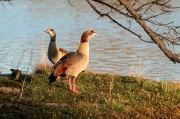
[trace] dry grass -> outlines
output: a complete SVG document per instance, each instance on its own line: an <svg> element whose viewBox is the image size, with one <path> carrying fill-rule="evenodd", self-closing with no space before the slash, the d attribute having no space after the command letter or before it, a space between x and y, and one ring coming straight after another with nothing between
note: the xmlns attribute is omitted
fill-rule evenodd
<svg viewBox="0 0 180 119"><path fill-rule="evenodd" d="M144 77L144 72L145 72L149 64L150 60L144 60L144 63L141 56L140 58L139 63L136 68L133 62L132 66L130 67L129 74L127 75L134 77L144 78L145 76Z"/></svg>
<svg viewBox="0 0 180 119"><path fill-rule="evenodd" d="M52 68L51 70L52 66L53 65L48 64L50 65L39 64L36 64L35 67L34 72L37 73L48 73L52 71Z"/></svg>
<svg viewBox="0 0 180 119"><path fill-rule="evenodd" d="M35 65L34 68L35 66L34 71L36 73L46 73L44 72L48 73L51 72L52 68L51 70L52 64L47 64L46 61L46 53L47 55L46 51L43 39L42 38L41 51L41 58L40 62Z"/></svg>
<svg viewBox="0 0 180 119"><path fill-rule="evenodd" d="M18 100L20 95L16 94L5 94L1 91L0 96L4 96L0 101L1 104L0 109L0 118L63 118L67 119L71 118L75 119L90 118L111 118L116 119L125 118L130 119L141 118L145 119L168 118L179 118L180 110L180 89L179 84L172 83L168 82L159 82L145 79L141 79L139 82L135 77L119 76L115 75L105 74L90 72L86 72L80 74L77 80L77 88L84 92L81 94L76 94L69 91L68 87L66 82L62 80L58 81L51 85L48 84L48 74L33 74L33 79L30 83L26 82L24 85L24 91L23 96L20 102ZM10 84L12 85L13 81L9 82L8 75L6 78L1 75L0 86L7 86ZM14 84L15 87L18 84ZM113 86L110 88L111 84Z"/></svg>

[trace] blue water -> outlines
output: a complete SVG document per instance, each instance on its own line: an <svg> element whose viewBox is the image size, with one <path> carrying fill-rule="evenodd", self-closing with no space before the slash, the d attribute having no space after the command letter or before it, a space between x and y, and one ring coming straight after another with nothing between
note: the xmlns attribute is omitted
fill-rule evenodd
<svg viewBox="0 0 180 119"><path fill-rule="evenodd" d="M1 4L0 7L0 46L0 71L3 73L11 73L9 69L12 68L18 68L27 73L31 73L33 70L35 65L41 61L41 48L42 40L46 53L50 39L49 35L43 32L48 28L52 28L56 31L57 37L57 45L71 51L75 51L82 33L88 29L94 29L100 37L91 39L90 44L90 62L87 69L99 72L104 72L115 73L119 75L142 75L146 78L151 78L155 80L161 80L180 81L179 71L180 67L179 64L174 64L168 60L156 45L143 42L130 33L119 27L115 24L111 23L109 19L105 17L98 19L99 17L88 5L85 0L78 0L78 2L74 0L71 1L74 7L70 6L67 0L56 1L46 0L41 1L39 0L26 1L22 0L14 0L11 3L15 6L13 6L6 2L3 2L5 9ZM159 19L171 20L172 18L175 22L174 25L178 25L179 16L180 10L176 10L171 16L164 16ZM150 40L140 27L135 23L131 26L138 32L143 35L145 39ZM128 27L127 20L122 18L117 20L124 24ZM49 60L46 58L47 63L50 64ZM7 54L2 60L1 58L7 53ZM177 51L180 49L176 46Z"/></svg>

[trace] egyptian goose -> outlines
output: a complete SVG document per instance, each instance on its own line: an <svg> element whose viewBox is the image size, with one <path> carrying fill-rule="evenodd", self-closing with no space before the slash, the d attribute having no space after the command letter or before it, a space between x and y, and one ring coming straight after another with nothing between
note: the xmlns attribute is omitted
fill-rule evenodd
<svg viewBox="0 0 180 119"><path fill-rule="evenodd" d="M89 62L89 39L94 36L98 36L94 30L87 30L82 34L80 44L78 50L75 52L70 52L63 56L53 67L54 70L53 71L49 78L51 80L48 82L54 82L58 76L65 75L69 85L69 90L76 93L81 93L80 91L76 90L76 78L80 72L82 72L87 66ZM70 76L73 76L73 80L71 83L71 79Z"/></svg>
<svg viewBox="0 0 180 119"><path fill-rule="evenodd" d="M45 30L47 31L43 31L49 34L51 39L49 44L48 51L48 57L50 61L54 64L58 62L60 58L64 56L64 55L68 53L69 52L62 48L59 48L56 44L56 34L54 30L50 28L50 29Z"/></svg>

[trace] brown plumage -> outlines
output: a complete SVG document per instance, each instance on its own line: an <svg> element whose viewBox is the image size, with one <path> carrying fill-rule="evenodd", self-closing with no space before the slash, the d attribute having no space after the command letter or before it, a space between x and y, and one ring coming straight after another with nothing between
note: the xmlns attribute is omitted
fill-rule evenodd
<svg viewBox="0 0 180 119"><path fill-rule="evenodd" d="M18 80L21 74L21 72L18 68L17 70L15 69L9 69L12 71L11 76L14 76L16 81L17 80Z"/></svg>
<svg viewBox="0 0 180 119"><path fill-rule="evenodd" d="M81 38L81 42L77 51L78 52L70 52L68 53L64 56L53 66L54 70L50 77L49 76L50 82L54 82L58 76L62 75L66 75L66 79L68 80L69 86L70 91L77 93L81 93L80 91L76 90L76 86L75 88L76 82L76 78L80 72L82 72L87 66L89 62L89 39L94 36L98 36L94 30L88 30L83 33ZM71 84L71 81L70 76L73 76L73 84Z"/></svg>
<svg viewBox="0 0 180 119"><path fill-rule="evenodd" d="M54 30L50 28L50 29L45 30L47 31L43 31L47 33L50 35L50 41L48 49L48 57L50 61L54 64L58 62L60 58L62 58L66 53L67 55L68 51L62 48L59 48L56 44L56 34Z"/></svg>

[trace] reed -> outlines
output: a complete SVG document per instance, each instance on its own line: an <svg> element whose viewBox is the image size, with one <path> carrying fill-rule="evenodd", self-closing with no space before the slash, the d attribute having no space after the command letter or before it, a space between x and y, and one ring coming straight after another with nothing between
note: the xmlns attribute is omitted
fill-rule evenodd
<svg viewBox="0 0 180 119"><path fill-rule="evenodd" d="M46 72L47 73L51 72L51 69L52 65L51 64L47 64L46 61L46 53L47 55L46 49L44 44L44 40L42 38L41 47L41 57L40 62L37 63L34 67L35 67L34 70L35 73L42 73Z"/></svg>
<svg viewBox="0 0 180 119"><path fill-rule="evenodd" d="M140 57L139 64L138 64L136 68L134 64L134 62L130 68L129 74L127 75L134 77L144 77L144 74L143 74L146 70L150 62L150 60L144 60L144 62L142 62L142 57Z"/></svg>

